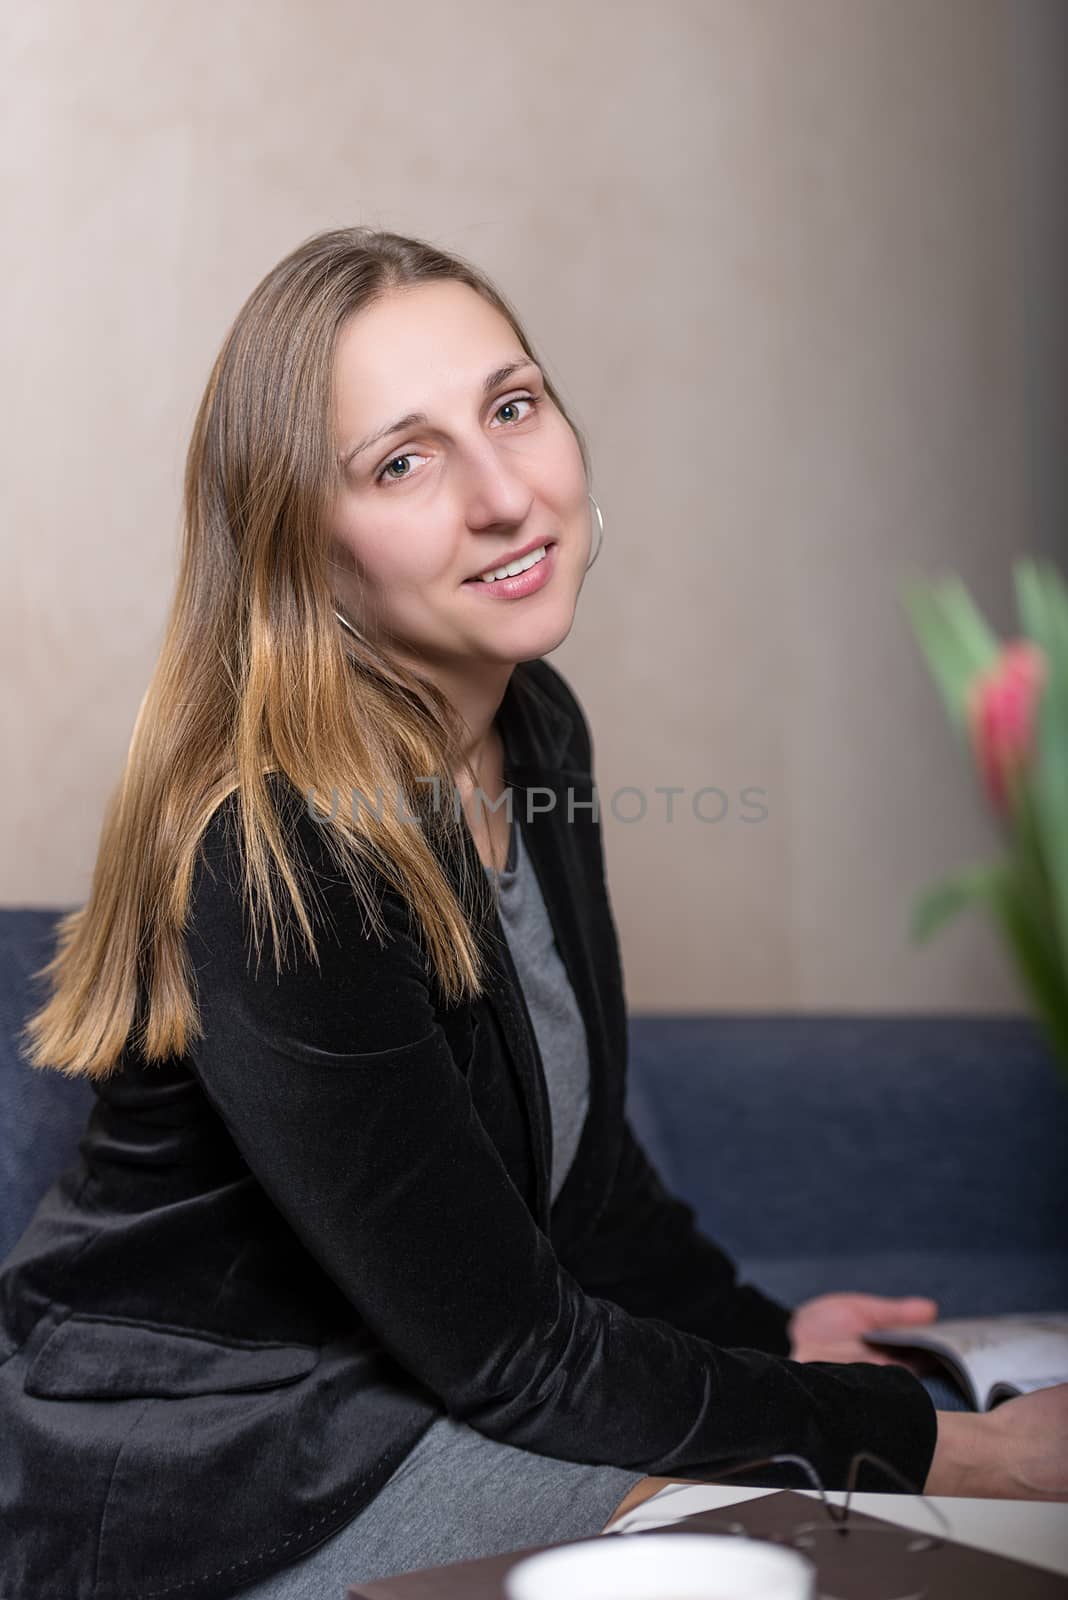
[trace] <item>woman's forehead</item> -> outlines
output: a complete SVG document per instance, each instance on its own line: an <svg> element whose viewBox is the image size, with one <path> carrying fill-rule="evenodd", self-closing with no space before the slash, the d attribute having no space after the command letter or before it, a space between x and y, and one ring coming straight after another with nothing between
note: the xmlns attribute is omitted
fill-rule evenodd
<svg viewBox="0 0 1068 1600"><path fill-rule="evenodd" d="M452 380L481 375L488 359L519 353L517 336L504 316L468 285L446 280L389 292L348 319L339 336L337 350L338 379L357 378L363 383L383 387L411 383L412 378Z"/></svg>
<svg viewBox="0 0 1068 1600"><path fill-rule="evenodd" d="M488 377L512 364L529 361L514 330L500 313L464 284L435 283L386 297L352 317L339 336L335 374L335 393L342 452L351 451L366 435L411 415L468 403L482 394Z"/></svg>

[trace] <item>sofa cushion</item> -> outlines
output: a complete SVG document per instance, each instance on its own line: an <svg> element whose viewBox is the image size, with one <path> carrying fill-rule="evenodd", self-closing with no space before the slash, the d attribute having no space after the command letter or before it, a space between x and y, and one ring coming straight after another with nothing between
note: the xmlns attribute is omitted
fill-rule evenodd
<svg viewBox="0 0 1068 1600"><path fill-rule="evenodd" d="M20 1051L18 1036L28 1017L46 998L45 986L32 975L52 956L59 909L5 908L0 911L0 1261L11 1251L41 1196L61 1170L74 1160L94 1096L89 1082L52 1071L32 1069Z"/></svg>
<svg viewBox="0 0 1068 1600"><path fill-rule="evenodd" d="M693 1204L703 1229L724 1246L756 1285L792 1303L828 1289L867 1288L873 1293L929 1293L957 1314L1068 1306L1068 1217L1064 1203L1064 1174L1068 1167L1068 1092L1036 1024L1024 1016L719 1015L632 1016L629 1104L636 1129L669 1185Z"/></svg>

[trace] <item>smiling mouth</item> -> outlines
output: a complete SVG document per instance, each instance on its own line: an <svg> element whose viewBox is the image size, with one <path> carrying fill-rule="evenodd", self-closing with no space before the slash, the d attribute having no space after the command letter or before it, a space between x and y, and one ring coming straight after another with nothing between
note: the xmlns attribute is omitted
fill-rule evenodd
<svg viewBox="0 0 1068 1600"><path fill-rule="evenodd" d="M546 559L550 546L556 541L548 540L525 556L495 568L488 569L485 573L477 575L464 581L475 584L489 584L507 578L518 576Z"/></svg>

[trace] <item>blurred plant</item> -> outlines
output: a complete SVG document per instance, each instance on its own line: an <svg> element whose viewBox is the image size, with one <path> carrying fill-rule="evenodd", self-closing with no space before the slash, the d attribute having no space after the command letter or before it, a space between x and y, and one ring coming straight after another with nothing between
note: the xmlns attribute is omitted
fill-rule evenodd
<svg viewBox="0 0 1068 1600"><path fill-rule="evenodd" d="M958 578L934 583L910 579L902 595L915 634L954 727L965 744L1005 844L1004 856L994 862L969 864L924 890L911 908L910 942L923 943L967 905L982 902L998 928L1068 1085L1068 589L1055 567L1027 559L1016 564L1013 575L1022 637L1004 642L995 637Z"/></svg>

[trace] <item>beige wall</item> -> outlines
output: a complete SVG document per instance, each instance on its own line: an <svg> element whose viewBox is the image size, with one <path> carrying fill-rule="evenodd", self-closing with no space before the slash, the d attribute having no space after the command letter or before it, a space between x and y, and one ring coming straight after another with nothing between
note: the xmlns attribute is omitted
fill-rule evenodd
<svg viewBox="0 0 1068 1600"><path fill-rule="evenodd" d="M256 279L297 241L320 228L363 220L432 238L479 261L511 297L590 436L607 535L572 634L553 658L583 695L594 729L612 891L634 1009L1020 1009L1022 1001L991 933L975 918L917 954L904 941L909 897L929 878L997 845L904 623L896 590L907 569L961 572L1002 629L1012 624L1009 563L1022 552L1053 549L1065 523L1063 99L1056 69L1068 8L1051 0L544 0L540 5L418 0L402 10L337 0L187 0L183 5L37 0L6 15L3 108L3 653L2 902L73 905L86 896L100 822L157 649L175 567L179 473L193 412L222 332ZM692 817L693 792L707 784L727 791L728 814L716 825ZM645 792L647 817L628 826L608 804L624 786ZM745 787L764 789L765 821L746 821ZM670 827L658 785L683 789Z"/></svg>

